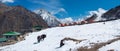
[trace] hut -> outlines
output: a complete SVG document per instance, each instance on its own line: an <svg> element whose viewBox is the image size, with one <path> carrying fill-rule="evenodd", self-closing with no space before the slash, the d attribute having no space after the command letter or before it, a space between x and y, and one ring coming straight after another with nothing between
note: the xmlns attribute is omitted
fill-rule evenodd
<svg viewBox="0 0 120 51"><path fill-rule="evenodd" d="M64 27L66 25L62 23L63 24L59 24L60 27Z"/></svg>
<svg viewBox="0 0 120 51"><path fill-rule="evenodd" d="M81 25L81 22L78 22L78 25Z"/></svg>
<svg viewBox="0 0 120 51"><path fill-rule="evenodd" d="M62 24L59 24L59 27L62 27Z"/></svg>
<svg viewBox="0 0 120 51"><path fill-rule="evenodd" d="M1 38L0 39L0 43L8 41L7 40L7 38L3 37Z"/></svg>
<svg viewBox="0 0 120 51"><path fill-rule="evenodd" d="M73 25L77 25L78 23L77 22L73 22Z"/></svg>
<svg viewBox="0 0 120 51"><path fill-rule="evenodd" d="M81 24L86 24L88 22L84 21L81 21Z"/></svg>
<svg viewBox="0 0 120 51"><path fill-rule="evenodd" d="M33 26L33 31L39 31L43 29L43 26Z"/></svg>
<svg viewBox="0 0 120 51"><path fill-rule="evenodd" d="M90 20L86 22L90 23L94 23L96 21L92 20Z"/></svg>
<svg viewBox="0 0 120 51"><path fill-rule="evenodd" d="M69 26L72 26L74 24L70 23L69 22Z"/></svg>
<svg viewBox="0 0 120 51"><path fill-rule="evenodd" d="M64 23L64 26L68 26L67 23Z"/></svg>
<svg viewBox="0 0 120 51"><path fill-rule="evenodd" d="M20 39L19 38L21 34L17 32L14 32L10 31L12 32L7 32L3 34L4 38L6 38L8 40L12 40L19 41Z"/></svg>

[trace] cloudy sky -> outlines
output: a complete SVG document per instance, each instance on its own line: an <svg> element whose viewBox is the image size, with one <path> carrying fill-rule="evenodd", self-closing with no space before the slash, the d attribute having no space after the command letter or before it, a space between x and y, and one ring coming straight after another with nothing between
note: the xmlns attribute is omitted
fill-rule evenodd
<svg viewBox="0 0 120 51"><path fill-rule="evenodd" d="M8 4L9 5L20 5L32 11L37 10L35 9L40 9L41 8L49 11L54 15L55 15L59 18L72 17L73 19L77 19L81 17L83 17L88 14L89 14L89 10L90 11L98 10L98 8L102 8L106 10L108 10L115 7L116 6L120 5L120 0L0 0L1 1L4 3Z"/></svg>

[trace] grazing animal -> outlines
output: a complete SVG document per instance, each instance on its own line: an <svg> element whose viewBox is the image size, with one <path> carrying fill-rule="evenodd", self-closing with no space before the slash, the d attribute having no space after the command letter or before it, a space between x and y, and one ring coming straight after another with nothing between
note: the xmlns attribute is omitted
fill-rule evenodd
<svg viewBox="0 0 120 51"><path fill-rule="evenodd" d="M45 36L47 35L43 34L39 36L37 36L37 38L38 44L41 40L45 40L43 39L47 37Z"/></svg>
<svg viewBox="0 0 120 51"><path fill-rule="evenodd" d="M63 41L65 40L61 40L60 42L60 46L61 48L64 44Z"/></svg>

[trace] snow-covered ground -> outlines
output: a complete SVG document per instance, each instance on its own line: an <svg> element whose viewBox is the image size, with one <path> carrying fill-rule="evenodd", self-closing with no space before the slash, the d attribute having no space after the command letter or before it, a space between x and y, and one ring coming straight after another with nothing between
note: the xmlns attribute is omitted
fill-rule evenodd
<svg viewBox="0 0 120 51"><path fill-rule="evenodd" d="M99 49L99 50L104 51L105 51L109 50L114 49L114 51L120 51L120 40L118 41L117 41L109 45L107 45Z"/></svg>
<svg viewBox="0 0 120 51"><path fill-rule="evenodd" d="M99 23L88 24L82 25L70 26L62 27L58 27L50 28L43 30L39 32L37 32L29 33L29 36L26 36L26 40L22 41L12 45L1 47L0 46L1 51L69 51L71 48L71 51L78 51L76 50L80 47L82 47L89 46L87 47L91 48L91 44L89 43L98 43L107 42L109 40L117 38L117 37L115 36L120 35L120 26L119 28L120 24L120 20L116 20L114 21L105 22L107 23L103 24L103 22ZM99 51L104 51L102 50L106 51L112 48L113 49L117 50L115 51L120 51L120 43L119 45L120 41L120 40L118 41L116 41L108 45L104 46L99 49ZM68 37L80 40L83 39L87 39L77 44L75 42L71 41L67 41L63 42L66 44L60 48L58 48L60 45L60 40L65 39L63 38ZM37 36L42 34L46 34L47 36L44 40L37 44L33 44L36 42L37 42Z"/></svg>

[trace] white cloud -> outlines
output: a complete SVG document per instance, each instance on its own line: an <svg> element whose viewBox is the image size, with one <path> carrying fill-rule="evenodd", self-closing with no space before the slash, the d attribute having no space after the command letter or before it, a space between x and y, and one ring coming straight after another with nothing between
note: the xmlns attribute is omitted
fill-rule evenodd
<svg viewBox="0 0 120 51"><path fill-rule="evenodd" d="M53 3L41 2L39 3L41 4L45 7L51 9L57 9L57 6L53 5Z"/></svg>
<svg viewBox="0 0 120 51"><path fill-rule="evenodd" d="M62 14L60 14L60 12L64 13L65 16L65 13L67 16L67 11L63 8L61 3L60 0L35 0L32 2L42 5L43 9L44 8L50 12L52 12L50 13L54 15L57 14L64 15Z"/></svg>
<svg viewBox="0 0 120 51"><path fill-rule="evenodd" d="M45 7L46 8L53 9L57 9L61 7L62 5L59 0L33 0L35 1L31 0L33 3L36 3L41 5Z"/></svg>
<svg viewBox="0 0 120 51"><path fill-rule="evenodd" d="M7 3L5 2L13 3L15 1L13 0L0 0L2 3Z"/></svg>
<svg viewBox="0 0 120 51"><path fill-rule="evenodd" d="M60 22L63 23L72 23L73 21L72 17L67 17L69 18L60 19Z"/></svg>
<svg viewBox="0 0 120 51"><path fill-rule="evenodd" d="M63 13L67 14L67 12L64 8L60 8L57 10L51 11L51 14L58 14L60 12L65 12Z"/></svg>
<svg viewBox="0 0 120 51"><path fill-rule="evenodd" d="M100 17L108 10L106 10L102 8L98 8L98 10L94 11L88 11L90 15L86 16L87 18L93 16L91 15L96 14L98 17L97 16L96 21L103 19Z"/></svg>
<svg viewBox="0 0 120 51"><path fill-rule="evenodd" d="M100 16L107 11L108 10L106 10L102 8L98 8L98 10L96 11L88 11L90 15L86 16L89 17L93 15L94 14L98 14L96 15Z"/></svg>
<svg viewBox="0 0 120 51"><path fill-rule="evenodd" d="M97 14L98 17L97 17L96 21L101 19L102 14L103 14L108 11L102 8L98 8L98 10L90 11L88 11L89 15L83 16L81 15L77 17L81 17L76 20L72 19L72 17L64 18L65 19L60 19L61 23L70 23L79 21L86 20L84 19L90 17L94 14ZM62 8L57 11L53 13L55 14L61 11L66 12L63 8ZM85 18L80 18L83 17Z"/></svg>
<svg viewBox="0 0 120 51"><path fill-rule="evenodd" d="M77 16L81 18L77 18L79 19L76 21L81 21L86 19L90 17L94 14L96 14L98 16L95 21L101 20L102 19L101 16L106 12L108 11L102 8L98 8L98 10L88 11L88 14L90 15L88 15L81 16L81 13L80 16Z"/></svg>

